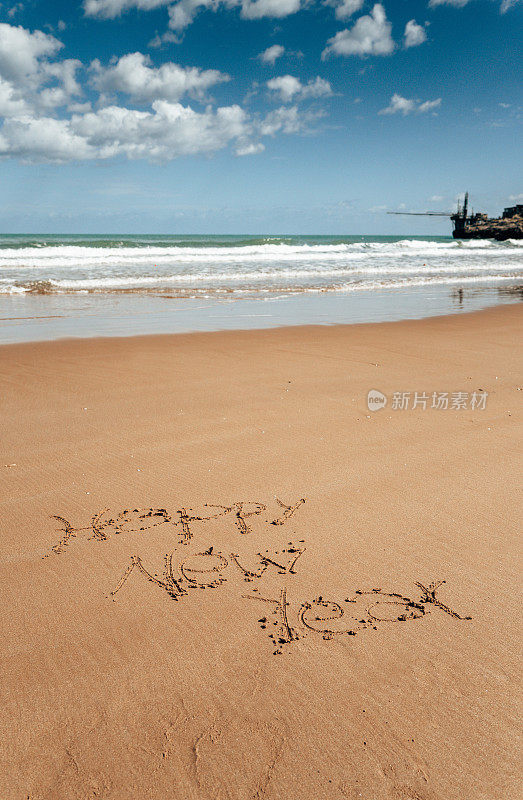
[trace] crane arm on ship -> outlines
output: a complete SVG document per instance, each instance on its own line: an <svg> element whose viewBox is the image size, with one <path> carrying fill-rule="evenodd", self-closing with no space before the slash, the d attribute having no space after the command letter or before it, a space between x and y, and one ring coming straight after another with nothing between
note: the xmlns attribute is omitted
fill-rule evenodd
<svg viewBox="0 0 523 800"><path fill-rule="evenodd" d="M386 214L393 215L402 215L435 216L451 217L452 214L444 212L396 212L390 211Z"/></svg>
<svg viewBox="0 0 523 800"><path fill-rule="evenodd" d="M438 212L434 211L430 212L418 212L390 211L386 214L395 215L405 215L428 216L438 216L447 217L453 219L460 219L466 222L468 213L468 203L469 195L467 191L464 196L463 207L458 200L457 212L452 213L444 212Z"/></svg>

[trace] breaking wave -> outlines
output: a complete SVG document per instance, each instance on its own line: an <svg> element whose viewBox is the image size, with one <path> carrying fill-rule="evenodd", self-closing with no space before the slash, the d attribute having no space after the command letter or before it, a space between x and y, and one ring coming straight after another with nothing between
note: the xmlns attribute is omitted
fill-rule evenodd
<svg viewBox="0 0 523 800"><path fill-rule="evenodd" d="M283 293L370 290L424 285L489 283L494 286L522 280L522 241L495 242L490 240L456 241L446 237L403 238L397 237L187 237L180 236L72 237L0 236L0 294L28 294L141 292L172 293L179 297L212 296L225 293L231 296L250 294L273 296L275 292Z"/></svg>

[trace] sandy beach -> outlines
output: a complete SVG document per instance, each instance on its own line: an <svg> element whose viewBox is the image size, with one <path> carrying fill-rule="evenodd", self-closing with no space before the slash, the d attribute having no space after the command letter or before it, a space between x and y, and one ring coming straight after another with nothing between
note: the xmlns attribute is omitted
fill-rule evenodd
<svg viewBox="0 0 523 800"><path fill-rule="evenodd" d="M0 800L505 800L519 796L516 704L520 624L517 592L521 423L520 307L506 306L463 315L389 323L14 344L0 348L0 394L2 403L1 584ZM367 408L368 391L383 392L388 404L376 412Z"/></svg>

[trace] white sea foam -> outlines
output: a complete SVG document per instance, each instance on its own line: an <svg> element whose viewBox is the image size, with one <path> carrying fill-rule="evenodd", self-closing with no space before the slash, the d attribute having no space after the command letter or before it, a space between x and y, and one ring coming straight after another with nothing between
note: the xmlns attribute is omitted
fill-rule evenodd
<svg viewBox="0 0 523 800"><path fill-rule="evenodd" d="M206 293L227 292L232 296L252 292L274 296L274 292L323 291L346 291L453 283L502 285L509 281L517 283L523 281L523 261L520 241L496 242L488 240L463 241L428 239L367 239L348 237L345 242L334 239L303 241L298 238L285 240L245 238L230 242L231 236L218 241L211 237L201 242L195 238L139 237L110 241L94 238L87 242L69 236L67 240L30 241L30 237L4 237L0 237L0 294L138 291L169 291Z"/></svg>

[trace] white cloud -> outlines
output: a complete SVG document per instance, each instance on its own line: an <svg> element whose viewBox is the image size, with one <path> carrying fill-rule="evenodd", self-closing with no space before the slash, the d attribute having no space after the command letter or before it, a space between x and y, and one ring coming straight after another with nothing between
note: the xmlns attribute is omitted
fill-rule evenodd
<svg viewBox="0 0 523 800"><path fill-rule="evenodd" d="M25 161L64 162L75 160L102 159L124 156L130 159L146 159L161 162L184 156L213 153L233 144L237 155L251 155L261 152L264 147L258 137L273 136L277 133L292 134L302 131L317 114L301 116L296 106L276 109L262 118L252 117L237 105L198 112L181 104L164 101L155 101L150 111L139 111L116 106L109 106L94 112L75 114L68 120L23 117L6 120L0 132L0 157L18 157Z"/></svg>
<svg viewBox="0 0 523 800"><path fill-rule="evenodd" d="M156 34L153 39L149 41L147 46L150 48L161 48L164 44L169 43L180 44L180 39L173 31L167 30L162 35Z"/></svg>
<svg viewBox="0 0 523 800"><path fill-rule="evenodd" d="M62 162L77 159L83 159L93 157L93 152L84 138L74 133L68 121L49 118L42 118L20 117L6 120L0 132L0 156L16 156L25 160L50 162L48 161Z"/></svg>
<svg viewBox="0 0 523 800"><path fill-rule="evenodd" d="M143 10L151 10L169 4L172 0L84 0L84 13L88 16L107 18L113 18L132 8Z"/></svg>
<svg viewBox="0 0 523 800"><path fill-rule="evenodd" d="M282 18L295 13L300 10L301 0L242 0L242 17L249 19L259 19L264 17L277 18Z"/></svg>
<svg viewBox="0 0 523 800"><path fill-rule="evenodd" d="M286 75L269 80L266 85L272 91L279 95L279 99L283 102L289 102L293 100L302 100L323 97L332 95L332 89L329 82L319 77L310 80L307 84L303 84L296 76Z"/></svg>
<svg viewBox="0 0 523 800"><path fill-rule="evenodd" d="M337 19L348 19L355 13L361 9L364 4L364 0L325 0L325 5L334 6L335 8L335 15Z"/></svg>
<svg viewBox="0 0 523 800"><path fill-rule="evenodd" d="M281 134L296 134L306 129L309 123L320 115L300 114L296 106L279 108L262 117L252 116L236 105L214 109L208 107L200 113L182 104L159 100L153 103L150 111L140 111L112 105L92 112L88 106L77 106L77 112L68 119L57 119L46 116L37 117L26 113L24 107L17 108L21 115L5 119L0 132L0 158L15 157L27 162L64 162L122 157L163 162L184 156L212 154L231 145L239 157L261 153L265 147L259 138ZM0 85L0 109L5 99Z"/></svg>
<svg viewBox="0 0 523 800"><path fill-rule="evenodd" d="M274 65L275 61L279 58L283 56L285 49L282 45L275 44L267 48L266 50L259 54L258 58L264 63Z"/></svg>
<svg viewBox="0 0 523 800"><path fill-rule="evenodd" d="M429 198L429 202L442 202L444 199L444 197L439 195L434 195Z"/></svg>
<svg viewBox="0 0 523 800"><path fill-rule="evenodd" d="M169 27L174 30L181 32L189 26L200 9L205 8L211 8L216 11L220 0L190 0L182 0L174 5L170 5L168 10L169 16Z"/></svg>
<svg viewBox="0 0 523 800"><path fill-rule="evenodd" d="M78 60L74 59L68 59L61 62L47 63L42 66L42 73L45 80L50 79L56 79L60 85L42 90L39 95L39 99L43 106L48 108L62 106L70 102L71 98L80 96L83 92L79 84L76 79L76 73L82 67L82 63Z"/></svg>
<svg viewBox="0 0 523 800"><path fill-rule="evenodd" d="M509 200L512 202L520 203L519 202L523 201L523 193L519 193L521 194L515 194L509 195Z"/></svg>
<svg viewBox="0 0 523 800"><path fill-rule="evenodd" d="M9 81L7 81L0 77L0 116L8 117L22 115L28 113L28 107L26 102Z"/></svg>
<svg viewBox="0 0 523 800"><path fill-rule="evenodd" d="M419 113L426 113L430 111L434 111L435 109L440 107L442 101L440 97L432 101L426 101L420 104L415 110Z"/></svg>
<svg viewBox="0 0 523 800"><path fill-rule="evenodd" d="M168 9L169 17L169 28L180 32L185 30L192 22L199 10L208 9L217 12L221 7L230 8L241 7L241 15L244 19L283 18L300 10L302 0L179 0L174 4L170 4Z"/></svg>
<svg viewBox="0 0 523 800"><path fill-rule="evenodd" d="M56 60L63 45L55 38L40 31L31 32L22 28L0 24L0 117L0 158L14 157L33 162L61 162L119 157L165 161L181 156L212 153L230 146L239 156L253 155L265 149L261 138L278 134L294 134L307 130L320 113L300 112L296 105L279 107L265 115L249 113L237 104L215 108L210 105L199 111L178 102L185 94L202 101L211 87L229 79L218 70L201 70L168 62L155 69L147 55L132 52L103 66L98 60L90 65L90 83L99 93L96 112L90 102L82 102L83 91L77 76L83 65L75 59ZM326 80L317 78L304 84L299 81L286 91L290 99L298 100L329 95L332 89ZM118 105L111 97L126 94L132 103L145 103L148 107L145 111ZM276 93L285 94L284 87L280 86Z"/></svg>
<svg viewBox="0 0 523 800"><path fill-rule="evenodd" d="M333 54L345 56L354 55L362 56L369 55L387 55L392 53L395 48L395 44L391 36L391 24L387 19L384 7L378 2L373 8L370 15L361 16L352 28L340 31L327 42L327 46L322 54L322 60Z"/></svg>
<svg viewBox="0 0 523 800"><path fill-rule="evenodd" d="M155 160L162 160L199 153L210 153L222 148L232 140L248 133L248 122L246 112L238 106L223 107L215 110L208 108L201 113L177 103L158 100L153 103L151 112L138 111L116 106L111 106L89 114L72 118L70 127L94 148L99 158L123 154L130 158L147 158Z"/></svg>
<svg viewBox="0 0 523 800"><path fill-rule="evenodd" d="M238 144L235 151L237 156L243 156L259 154L265 150L265 147L263 143L258 143L248 142L244 144Z"/></svg>
<svg viewBox="0 0 523 800"><path fill-rule="evenodd" d="M79 114L86 113L92 111L92 106L90 102L81 103L75 102L70 104L69 104L67 109L70 113L74 113Z"/></svg>
<svg viewBox="0 0 523 800"><path fill-rule="evenodd" d="M182 67L169 61L158 68L151 67L150 57L138 52L122 57L115 63L107 67L102 66L99 61L94 61L91 66L93 72L92 83L99 91L109 94L120 92L127 94L134 102L149 103L158 99L176 101L186 94L203 100L208 89L217 84L230 80L228 76L216 70L203 70L193 67Z"/></svg>
<svg viewBox="0 0 523 800"><path fill-rule="evenodd" d="M302 128L304 123L300 117L297 106L290 107L281 107L269 113L262 121L260 125L260 134L263 136L273 136L278 132L282 131L287 134L298 133Z"/></svg>
<svg viewBox="0 0 523 800"><path fill-rule="evenodd" d="M28 161L66 161L99 158L103 159L123 155L131 159L144 158L160 161L168 160L179 156L214 152L226 146L232 141L241 138L246 141L252 130L252 124L244 110L237 106L224 107L213 110L209 108L200 113L176 103L156 101L150 112L138 111L111 105L97 111L72 116L70 120L59 120L48 118L23 118L8 120L0 131L0 156L17 156Z"/></svg>
<svg viewBox="0 0 523 800"><path fill-rule="evenodd" d="M67 105L73 97L82 95L82 91L76 79L76 74L82 63L74 58L61 61L50 61L64 45L52 36L39 31L32 33L24 28L0 24L0 74L2 101L2 116L11 116L21 113L22 107L28 114L31 109L50 109Z"/></svg>
<svg viewBox="0 0 523 800"><path fill-rule="evenodd" d="M457 8L462 8L468 4L471 0L429 0L429 7L435 7L443 5L451 6ZM502 0L500 7L500 13L504 14L511 8L520 4L522 0Z"/></svg>
<svg viewBox="0 0 523 800"><path fill-rule="evenodd" d="M429 7L436 7L442 5L448 5L460 8L468 4L471 0L429 0Z"/></svg>
<svg viewBox="0 0 523 800"><path fill-rule="evenodd" d="M178 31L183 31L190 25L198 12L203 9L208 9L216 11L221 7L229 8L241 7L241 16L246 19L277 18L283 18L300 10L302 0L179 0L175 2L171 0L84 0L83 6L86 16L106 18L114 18L131 9L148 11L164 6L168 6L169 20L169 28Z"/></svg>
<svg viewBox="0 0 523 800"><path fill-rule="evenodd" d="M388 115L400 113L405 116L412 113L426 113L435 109L441 105L441 98L431 101L426 101L422 103L418 100L408 99L396 93L392 97L389 106L379 111L379 115Z"/></svg>
<svg viewBox="0 0 523 800"><path fill-rule="evenodd" d="M283 18L295 13L301 9L313 5L312 0L82 0L85 16L104 18L115 18L132 9L148 11L167 6L169 14L169 26L172 30L183 31L190 25L198 12L203 9L210 9L216 11L221 7L229 8L240 7L242 17L246 19ZM336 19L347 20L364 6L364 0L323 0L323 5L334 6ZM471 0L429 0L429 7L447 5L459 8L468 4ZM503 14L511 8L519 4L522 0L501 0L500 11ZM151 46L159 48L166 39L157 35L153 40ZM9 11L10 15L21 8L23 4L19 4ZM371 51L375 54L387 54L382 52ZM342 52L338 54L353 54Z"/></svg>
<svg viewBox="0 0 523 800"><path fill-rule="evenodd" d="M408 21L405 28L404 37L404 44L405 48L409 48L418 46L425 42L427 39L425 28L417 23L413 20Z"/></svg>
<svg viewBox="0 0 523 800"><path fill-rule="evenodd" d="M394 94L391 99L389 106L377 112L382 115L401 113L404 115L411 113L416 109L416 101L402 97L398 94Z"/></svg>
<svg viewBox="0 0 523 800"><path fill-rule="evenodd" d="M39 71L39 60L55 55L64 45L52 36L39 31L32 33L20 26L16 27L3 23L0 26L0 74L3 78L16 82L33 78Z"/></svg>
<svg viewBox="0 0 523 800"><path fill-rule="evenodd" d="M270 90L279 94L282 102L290 102L295 95L300 93L303 88L301 81L296 77L289 75L282 76L272 79L267 82L267 86Z"/></svg>

